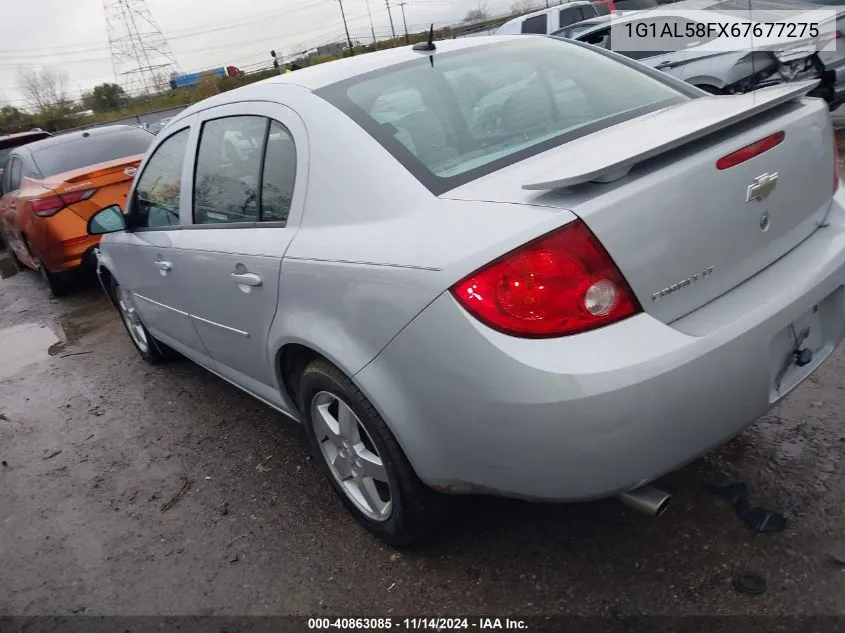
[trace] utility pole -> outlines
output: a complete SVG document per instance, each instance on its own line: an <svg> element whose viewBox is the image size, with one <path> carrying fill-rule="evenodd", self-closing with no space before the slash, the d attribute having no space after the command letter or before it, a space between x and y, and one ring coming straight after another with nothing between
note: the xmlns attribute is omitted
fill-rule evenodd
<svg viewBox="0 0 845 633"><path fill-rule="evenodd" d="M354 55L353 44L349 33L348 26L343 8L342 0L338 0L346 33L348 45L350 53L350 57Z"/></svg>
<svg viewBox="0 0 845 633"><path fill-rule="evenodd" d="M373 23L372 16L370 9L369 0L365 0L366 6L371 27L372 36L373 40L373 50L376 50L377 46L377 41Z"/></svg>
<svg viewBox="0 0 845 633"><path fill-rule="evenodd" d="M399 6L401 7L405 36L406 44L410 44L409 36L408 32L406 19L405 14L405 9L404 9L406 2L403 0Z"/></svg>
<svg viewBox="0 0 845 633"><path fill-rule="evenodd" d="M390 7L389 0L385 0L391 27L392 37L394 41L396 39L396 35L394 25L392 18L391 8Z"/></svg>

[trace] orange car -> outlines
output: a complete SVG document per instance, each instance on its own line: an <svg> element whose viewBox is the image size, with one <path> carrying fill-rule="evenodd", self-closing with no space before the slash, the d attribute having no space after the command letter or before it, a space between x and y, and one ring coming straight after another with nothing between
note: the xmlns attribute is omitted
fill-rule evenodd
<svg viewBox="0 0 845 633"><path fill-rule="evenodd" d="M53 293L60 294L66 289L69 275L78 269L93 262L93 249L99 242L98 237L88 235L87 221L96 211L113 204L124 205L134 175L154 135L140 128L129 126L106 126L85 131L69 133L26 144L11 151L3 173L0 202L0 229L17 263L39 271Z"/></svg>

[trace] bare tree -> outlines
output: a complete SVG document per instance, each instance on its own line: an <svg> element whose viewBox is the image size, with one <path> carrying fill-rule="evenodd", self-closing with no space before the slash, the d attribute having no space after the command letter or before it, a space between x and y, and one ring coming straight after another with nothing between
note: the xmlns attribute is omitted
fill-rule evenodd
<svg viewBox="0 0 845 633"><path fill-rule="evenodd" d="M68 75L64 70L42 67L38 69L26 70L20 69L18 75L18 87L32 107L40 111L50 107L66 103L68 99Z"/></svg>
<svg viewBox="0 0 845 633"><path fill-rule="evenodd" d="M176 77L178 73L172 72L169 74L165 71L160 70L155 72L153 79L153 86L156 93L162 93L171 89L170 81Z"/></svg>
<svg viewBox="0 0 845 633"><path fill-rule="evenodd" d="M468 11L463 20L463 21L468 23L478 21L485 20L488 16L487 12L481 7L477 9L473 9Z"/></svg>

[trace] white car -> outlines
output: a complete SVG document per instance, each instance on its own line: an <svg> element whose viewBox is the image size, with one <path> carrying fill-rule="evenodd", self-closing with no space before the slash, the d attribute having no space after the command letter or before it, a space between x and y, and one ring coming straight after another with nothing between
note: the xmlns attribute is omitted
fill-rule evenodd
<svg viewBox="0 0 845 633"><path fill-rule="evenodd" d="M584 0L573 1L516 17L506 22L496 31L495 35L532 34L550 34L562 28L581 21L602 15L602 13L592 2Z"/></svg>

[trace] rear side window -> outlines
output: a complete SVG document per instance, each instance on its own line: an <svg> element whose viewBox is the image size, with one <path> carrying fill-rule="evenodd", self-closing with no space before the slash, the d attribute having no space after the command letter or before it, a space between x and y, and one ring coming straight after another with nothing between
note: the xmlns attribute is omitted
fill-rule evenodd
<svg viewBox="0 0 845 633"><path fill-rule="evenodd" d="M486 174L586 134L690 98L662 81L585 47L555 38L513 38L513 40L437 55L433 65L425 57L347 80L320 90L318 94L349 115L436 195ZM372 108L385 95L394 95L403 91L414 91L422 107L386 120Z"/></svg>
<svg viewBox="0 0 845 633"><path fill-rule="evenodd" d="M199 224L214 224L258 221L259 213L258 193L261 180L264 142L267 133L268 119L260 116L233 116L209 121L203 125L198 149L194 188L194 223Z"/></svg>
<svg viewBox="0 0 845 633"><path fill-rule="evenodd" d="M580 7L574 7L561 10L559 16L559 26L564 27L581 21L586 16L583 16ZM594 17L592 13L587 17Z"/></svg>
<svg viewBox="0 0 845 633"><path fill-rule="evenodd" d="M287 129L278 122L272 121L269 131L264 162L261 192L261 221L286 222L290 211L296 174L296 150L293 138Z"/></svg>
<svg viewBox="0 0 845 633"><path fill-rule="evenodd" d="M35 149L32 153L33 159L41 174L46 177L80 169L101 163L141 154L145 154L155 137L148 132L135 127L102 133L93 133L87 137L77 137L63 142L53 143L43 148Z"/></svg>
<svg viewBox="0 0 845 633"><path fill-rule="evenodd" d="M521 32L524 34L547 34L547 21L548 17L546 13L528 18L522 22L522 27Z"/></svg>

